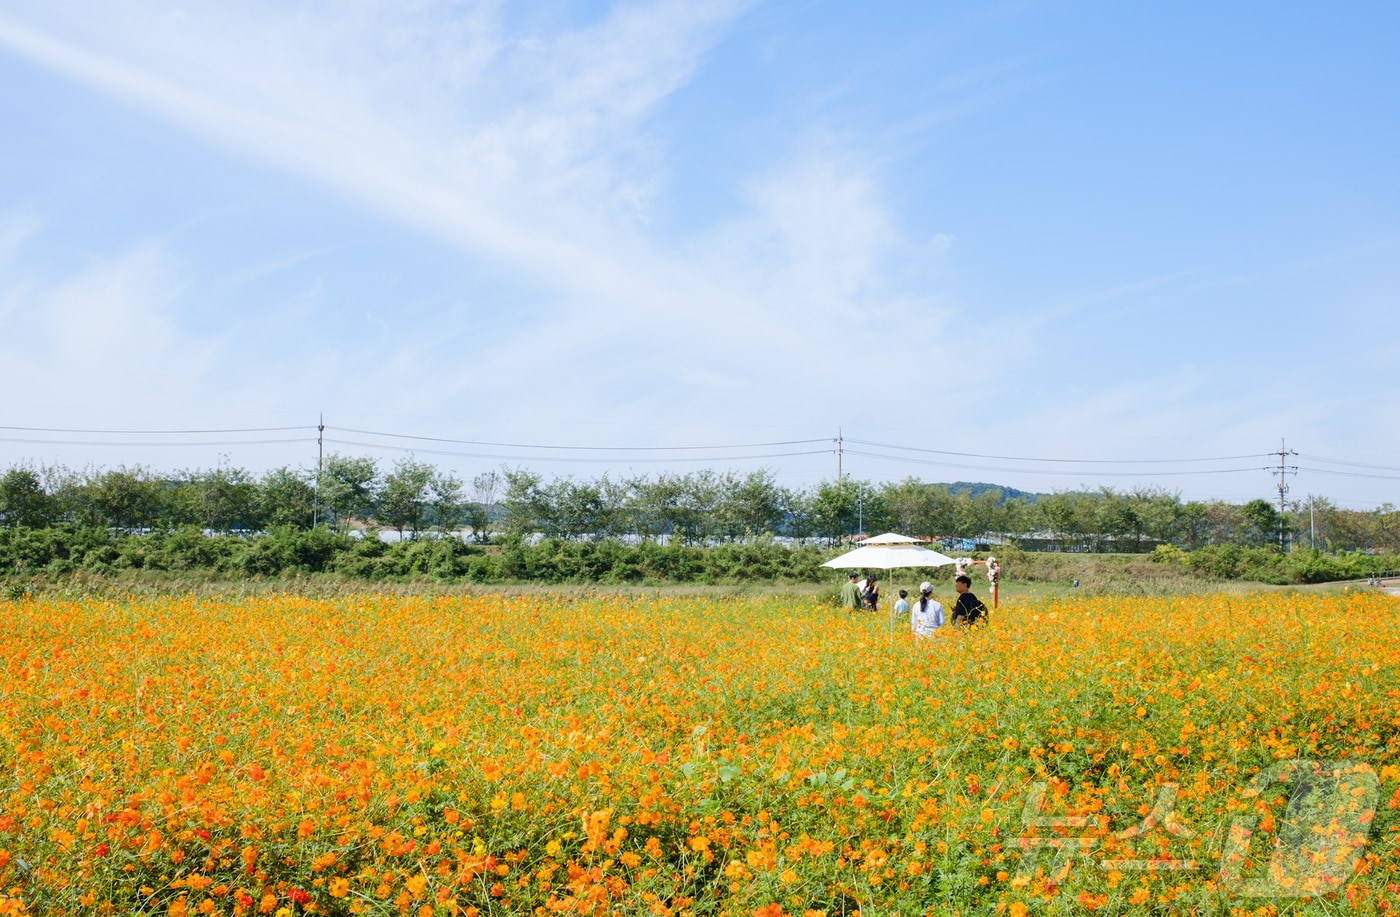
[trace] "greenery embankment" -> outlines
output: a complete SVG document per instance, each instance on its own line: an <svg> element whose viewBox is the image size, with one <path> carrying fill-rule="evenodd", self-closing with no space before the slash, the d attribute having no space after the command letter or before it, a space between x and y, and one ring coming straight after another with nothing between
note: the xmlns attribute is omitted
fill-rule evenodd
<svg viewBox="0 0 1400 917"><path fill-rule="evenodd" d="M513 536L491 545L468 544L454 537L426 538L387 543L373 537L359 538L322 528L307 530L284 529L253 537L210 536L194 528L134 535L92 527L0 530L0 577L10 585L53 583L72 578L139 582L262 581L321 579L331 582L367 583L672 585L815 584L834 582L841 574L819 566L841 550L813 544L794 548L768 539L703 547L645 541L632 546L615 540L544 539L535 544ZM1360 579L1400 568L1400 556L1353 553L1328 555L1305 550L1284 554L1272 549L1225 545L1184 551L1165 545L1151 554L1094 554L1029 552L1008 548L997 551L1007 584L1079 584L1087 592L1180 593L1232 582L1297 585ZM952 579L951 566L909 574L939 581Z"/></svg>

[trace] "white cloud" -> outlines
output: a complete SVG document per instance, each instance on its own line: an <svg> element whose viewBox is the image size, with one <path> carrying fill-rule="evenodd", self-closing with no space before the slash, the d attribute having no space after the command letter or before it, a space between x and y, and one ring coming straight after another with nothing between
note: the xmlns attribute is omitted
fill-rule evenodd
<svg viewBox="0 0 1400 917"><path fill-rule="evenodd" d="M946 310L931 291L889 282L890 265L908 250L870 160L799 138L740 185L750 210L738 218L670 239L645 230L652 198L664 190L666 147L650 130L653 116L696 75L743 5L735 2L622 4L583 27L521 32L494 3L356 3L332 12L304 7L187 6L173 16L162 3L132 1L73 8L21 3L0 14L0 45L226 147L311 179L494 265L507 265L536 304L537 317L502 329L490 348L465 346L473 329L444 327L428 341L393 331L354 350L322 347L294 366L276 367L276 379L239 379L248 403L337 402L402 411L397 382L414 374L433 378L414 405L424 413L448 413L469 396L484 417L609 417L726 420L747 413L828 424L866 410L899 414L918 399L912 392L886 391L875 399L862 384L914 361L936 362ZM85 278L44 295L75 313L86 292L106 289L93 306L139 334L151 358L182 366L180 340L199 346L170 316L185 308L169 262L130 251ZM89 350L96 335L79 334L64 347ZM136 301L157 305L155 312L131 312ZM225 373L237 360L226 351L219 358Z"/></svg>
<svg viewBox="0 0 1400 917"><path fill-rule="evenodd" d="M648 181L635 172L650 141L638 127L650 112L693 75L702 57L739 8L728 2L620 6L599 23L537 41L518 41L505 34L495 3L354 4L333 14L274 4L257 10L202 7L172 18L159 5L135 1L122 4L92 4L81 17L63 18L38 5L0 15L0 44L224 144L301 173L473 251L611 286L624 280L610 256L618 229L599 218L619 211L635 215Z"/></svg>
<svg viewBox="0 0 1400 917"><path fill-rule="evenodd" d="M19 256L23 247L44 228L43 221L31 213L16 212L0 215L0 267L12 262Z"/></svg>
<svg viewBox="0 0 1400 917"><path fill-rule="evenodd" d="M40 275L11 263L0 268L0 315L8 331L0 345L0 360L14 377L25 379L27 390L69 405L92 402L177 403L195 397L217 350L217 342L199 339L180 328L177 310L184 284L170 258L156 245L144 245L116 257L95 259L61 279Z"/></svg>

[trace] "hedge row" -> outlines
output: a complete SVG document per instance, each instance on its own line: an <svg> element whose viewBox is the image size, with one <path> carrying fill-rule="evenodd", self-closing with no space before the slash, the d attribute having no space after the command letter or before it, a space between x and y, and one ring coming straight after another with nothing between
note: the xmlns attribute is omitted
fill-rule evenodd
<svg viewBox="0 0 1400 917"><path fill-rule="evenodd" d="M137 570L174 574L193 573L224 577L332 574L369 582L423 579L479 583L536 582L558 584L804 582L833 582L840 575L819 565L835 552L814 546L792 547L770 541L699 547L643 542L634 546L613 540L579 541L548 539L532 544L515 537L493 546L468 545L455 538L429 538L393 543L336 533L325 528L308 530L282 529L253 537L210 536L195 528L128 536L100 528L59 526L50 529L0 529L0 576L58 578L80 572L107 575ZM1160 545L1148 560L1120 560L1114 567L1117 577L1151 578L1153 567L1190 579L1250 581L1284 585L1359 579L1400 568L1400 556L1356 554L1327 555L1301 549L1287 555L1271 549L1218 544L1187 552ZM1110 559L1103 555L1031 554L1010 550L1001 552L1009 581L1103 580ZM944 580L952 574L948 567L922 574Z"/></svg>
<svg viewBox="0 0 1400 917"><path fill-rule="evenodd" d="M430 538L392 543L334 533L324 528L309 530L285 529L254 537L210 536L194 529L121 536L101 528L0 529L0 575L58 578L75 573L111 574L135 570L177 573L203 571L220 575L273 577L285 574L335 574L367 581L422 579L492 583L529 581L549 583L726 583L756 581L814 582L832 579L832 572L819 567L832 551L810 547L793 548L770 542L727 544L705 548L644 542L634 547L615 541L578 542L548 539L533 545L516 538L491 546L468 545L455 538Z"/></svg>
<svg viewBox="0 0 1400 917"><path fill-rule="evenodd" d="M1368 554L1360 552L1329 554L1303 549L1286 554L1272 548L1252 548L1235 545L1213 545L1186 552L1169 545L1156 547L1151 558L1156 562L1186 569L1204 577L1221 580L1240 580L1281 585L1306 584L1358 579L1400 570L1400 556L1392 554Z"/></svg>

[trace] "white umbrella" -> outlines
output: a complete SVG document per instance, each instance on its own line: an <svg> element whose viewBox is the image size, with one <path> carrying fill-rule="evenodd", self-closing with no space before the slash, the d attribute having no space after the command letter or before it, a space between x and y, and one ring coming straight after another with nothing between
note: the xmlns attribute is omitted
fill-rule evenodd
<svg viewBox="0 0 1400 917"><path fill-rule="evenodd" d="M887 570L897 568L937 567L955 563L954 559L925 547L916 539L892 533L887 533L866 540L857 548L826 562L822 566L835 569L869 568ZM891 631L894 623L893 602L889 601L891 616Z"/></svg>

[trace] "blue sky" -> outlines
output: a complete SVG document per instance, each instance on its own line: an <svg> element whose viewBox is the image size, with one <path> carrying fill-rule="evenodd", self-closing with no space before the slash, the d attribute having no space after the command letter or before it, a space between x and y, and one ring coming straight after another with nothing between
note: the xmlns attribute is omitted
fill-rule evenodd
<svg viewBox="0 0 1400 917"><path fill-rule="evenodd" d="M1284 437L1297 452L1291 496L1321 495L1357 509L1400 500L1400 187L1393 155L1400 143L1400 6L1272 4L670 2L602 3L383 2L203 4L13 0L0 16L0 358L9 373L0 426L108 430L303 428L269 434L112 435L0 430L0 462L262 468L315 462L314 419L324 411L333 449L396 460L408 449L467 478L505 462L559 475L769 466L792 487L834 476L836 431L848 438L845 471L867 479L988 480L1030 490L1151 486L1240 501L1275 494L1267 455ZM354 429L486 442L603 447L685 447L665 452L535 450L371 437ZM693 449L812 440L787 447Z"/></svg>

